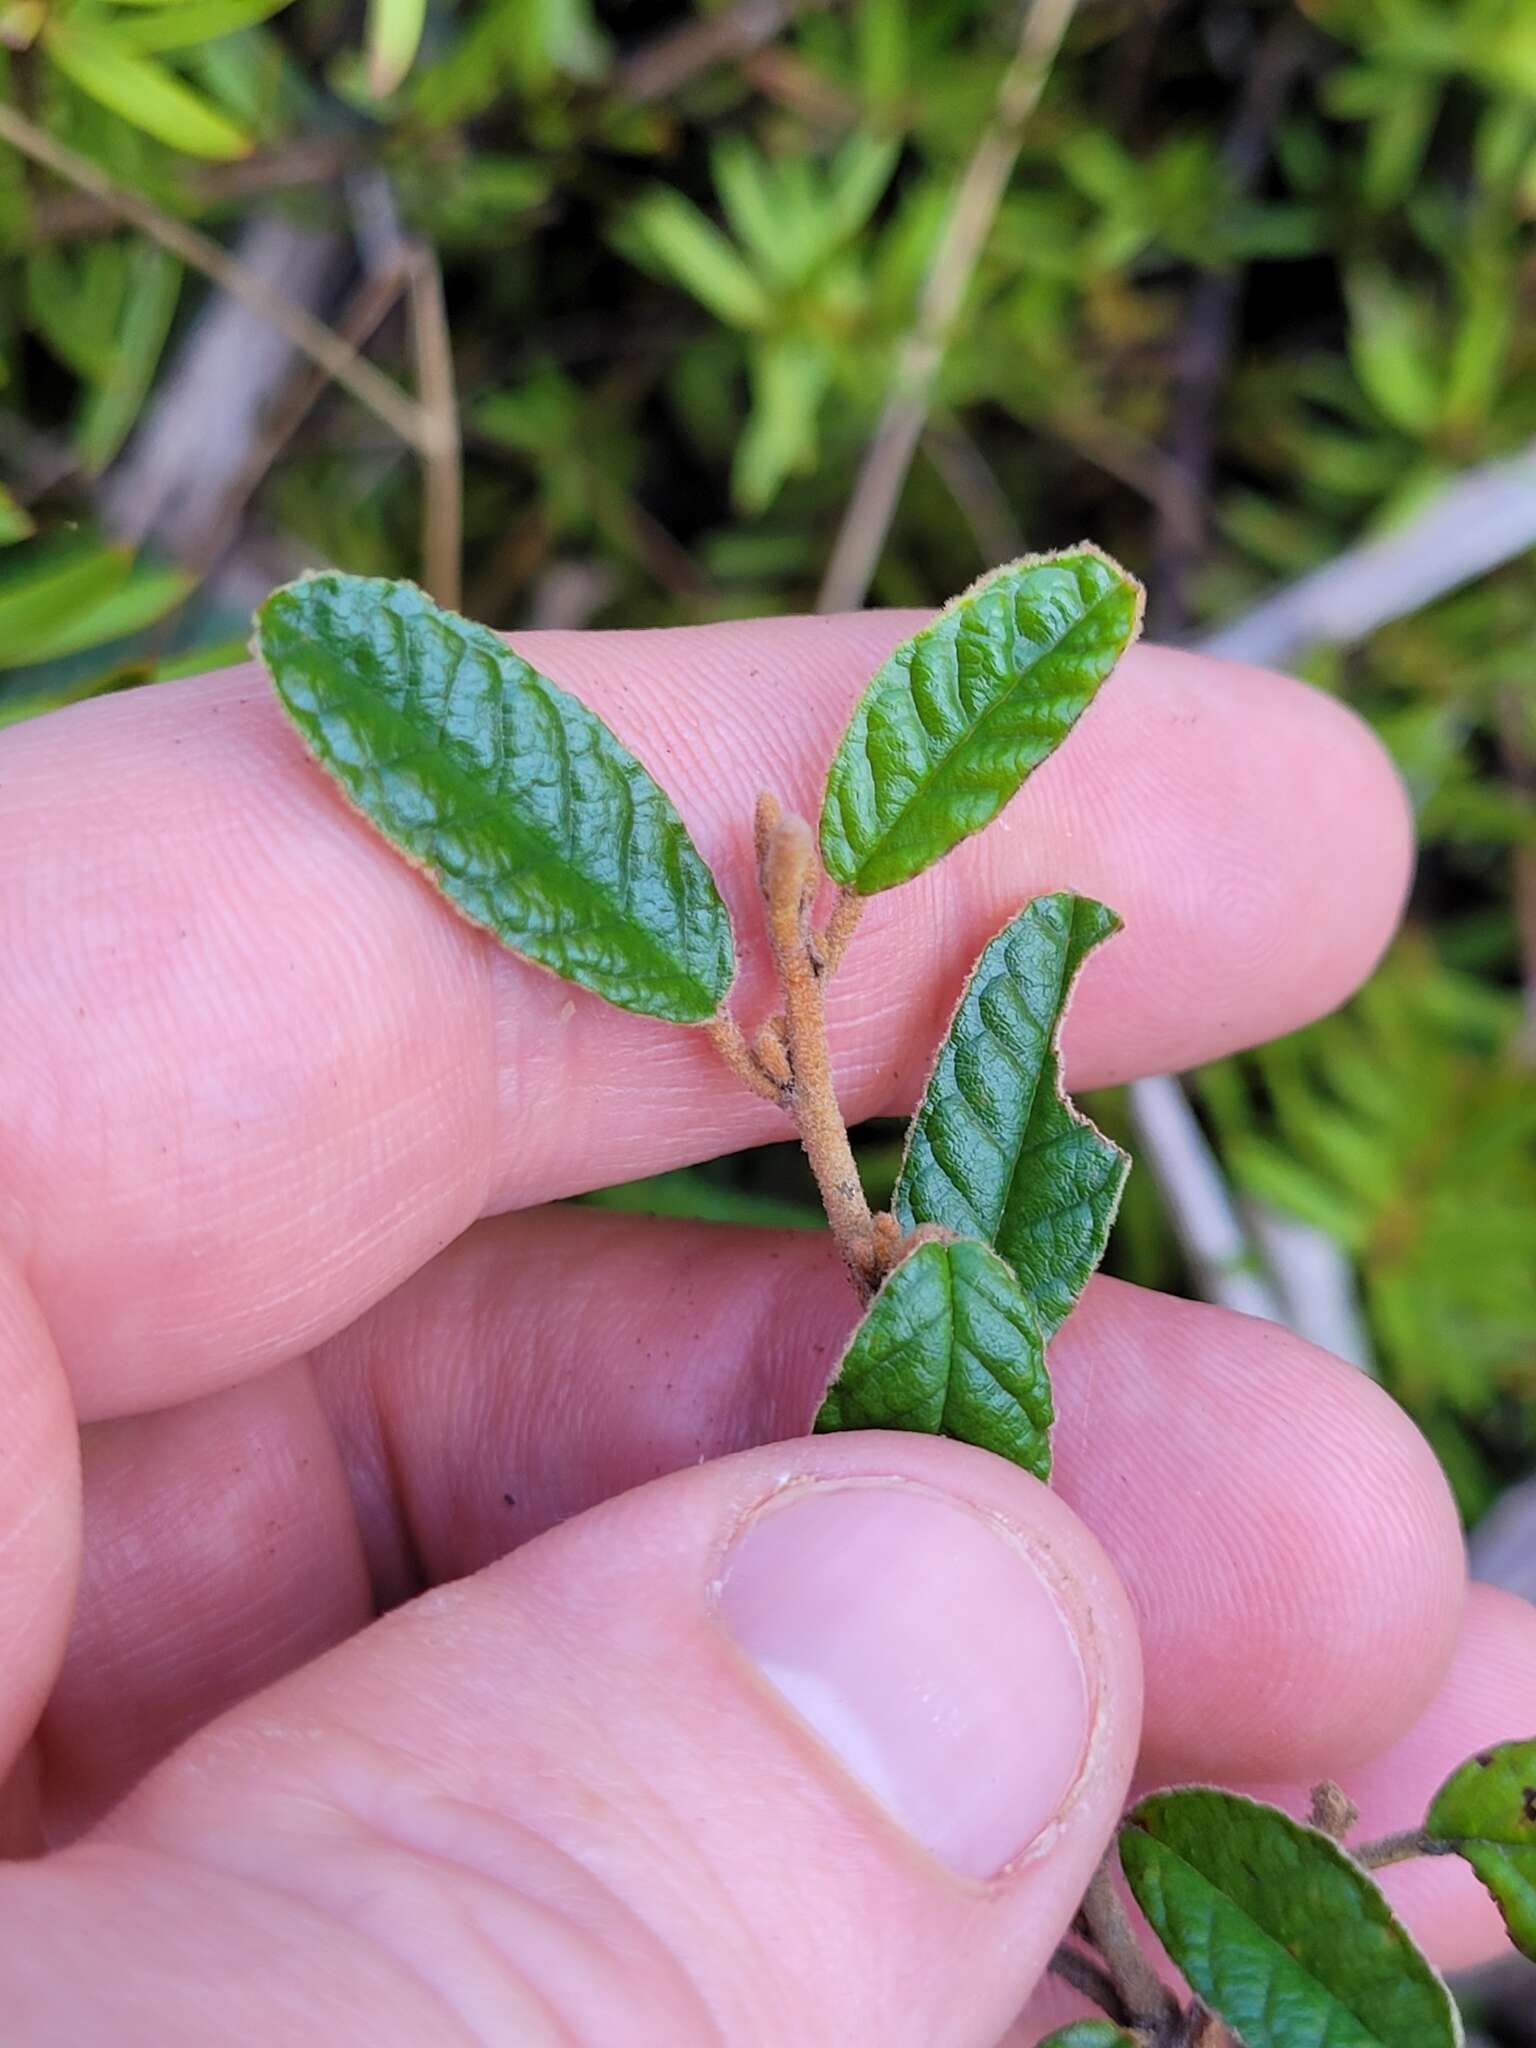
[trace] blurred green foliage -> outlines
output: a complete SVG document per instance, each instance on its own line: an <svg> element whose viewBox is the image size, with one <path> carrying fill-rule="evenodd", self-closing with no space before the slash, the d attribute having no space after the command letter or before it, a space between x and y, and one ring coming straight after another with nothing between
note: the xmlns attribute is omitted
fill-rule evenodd
<svg viewBox="0 0 1536 2048"><path fill-rule="evenodd" d="M360 178L383 178L406 231L436 250L446 284L464 451L465 609L504 626L560 615L574 578L586 622L663 623L809 606L966 163L992 111L1019 19L1001 0L859 0L783 7L773 35L744 34L768 7L543 0L0 0L0 98L153 206L230 242L258 215L336 232L355 253L319 312L333 318L373 259ZM1198 630L1410 512L1460 469L1536 437L1536 6L1509 0L1083 0L1024 142L936 379L929 423L876 572L876 601L932 603L1008 552L1094 537L1151 580L1162 630ZM1536 570L1527 558L1347 649L1315 649L1309 670L1377 724L1411 788L1425 847L1411 930L1373 985L1341 1017L1201 1077L1200 1105L1236 1184L1326 1229L1354 1260L1384 1378L1430 1427L1471 1510L1536 1449L1536 1086L1528 1009L1536 855ZM123 545L112 499L172 364L195 348L207 281L3 142L0 147L0 720L236 656L250 584L320 560L386 574L418 571L424 509L419 469L370 415L332 390L248 481L225 549L191 563ZM612 1198L740 1219L780 1220L804 1200L792 1157L776 1151ZM1113 1256L1121 1271L1163 1286L1184 1282L1147 1173L1134 1176ZM409 330L398 307L366 344L374 360L406 375ZM888 1133L873 1134L872 1178L895 1170Z"/></svg>

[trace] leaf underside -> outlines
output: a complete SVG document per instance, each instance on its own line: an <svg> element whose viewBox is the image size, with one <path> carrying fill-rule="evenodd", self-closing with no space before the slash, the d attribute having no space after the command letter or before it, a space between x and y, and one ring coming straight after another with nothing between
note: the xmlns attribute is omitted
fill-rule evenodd
<svg viewBox="0 0 1536 2048"><path fill-rule="evenodd" d="M1450 1994L1393 1914L1381 1892L1335 1841L1272 1808L1226 1792L1198 1789L1155 1795L1134 1808L1120 1837L1120 1858L1132 1891L1170 1956L1195 1990L1252 2048L1457 2048L1462 2036Z"/></svg>
<svg viewBox="0 0 1536 2048"><path fill-rule="evenodd" d="M862 696L829 770L820 823L822 861L833 880L866 896L913 878L991 820L1067 735L1140 628L1141 587L1105 556L1086 546L1057 555L1023 559L984 578L888 657Z"/></svg>
<svg viewBox="0 0 1536 2048"><path fill-rule="evenodd" d="M1430 1806L1425 1830L1432 1838L1452 1843L1488 1889L1499 1908L1512 1941L1528 1958L1536 1959L1536 1739L1506 1743L1468 1760L1443 1786Z"/></svg>
<svg viewBox="0 0 1536 2048"><path fill-rule="evenodd" d="M995 1246L1034 1303L1047 1338L1065 1318L1103 1255L1130 1165L1129 1157L1072 1107L1062 1090L1059 1033L1077 976L1089 952L1122 927L1114 913L1090 899L1060 893L1034 899L983 951L961 997L913 1124L892 1204L905 1228L929 1222Z"/></svg>
<svg viewBox="0 0 1536 2048"><path fill-rule="evenodd" d="M592 711L536 671L488 630L441 609L412 584L326 572L277 590L257 614L257 646L282 703L311 751L375 828L427 872L456 908L516 952L630 1010L680 1023L700 1022L717 1012L735 967L730 922L714 882L668 796Z"/></svg>
<svg viewBox="0 0 1536 2048"><path fill-rule="evenodd" d="M942 1434L994 1451L1043 1479L1049 1477L1052 1404L1043 1343L1034 1311L1002 1261L980 1244L928 1242L915 1249L888 1275L853 1336L814 1421L817 1433L875 1428Z"/></svg>

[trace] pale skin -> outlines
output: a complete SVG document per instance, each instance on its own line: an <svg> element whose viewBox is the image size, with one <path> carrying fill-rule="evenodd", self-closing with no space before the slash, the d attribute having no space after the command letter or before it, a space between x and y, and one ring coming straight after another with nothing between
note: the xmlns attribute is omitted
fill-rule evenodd
<svg viewBox="0 0 1536 2048"><path fill-rule="evenodd" d="M8 2048L283 2043L881 2043L883 2048L992 2048L1028 2001L1017 2044L1081 2007L1041 1980L1133 1777L1265 1786L1303 1813L1312 1780L1338 1776L1374 1837L1415 1822L1439 1777L1474 1748L1536 1727L1536 1620L1520 1602L1465 1588L1456 1519L1427 1447L1367 1380L1274 1328L1101 1280L1056 1340L1057 1493L973 1450L909 1436L800 1438L858 1306L829 1242L538 1207L556 1197L782 1135L780 1113L742 1088L703 1036L628 1018L495 951L367 832L302 754L254 672L94 703L0 736L0 1753L15 1762L0 1809L0 1975ZM1074 1089L1189 1065L1284 1030L1339 1003L1371 969L1399 917L1411 855L1402 795L1373 740L1335 704L1267 675L1147 648L1131 654L1077 734L992 831L868 912L829 997L833 1062L849 1117L909 1108L963 972L983 941L1036 889L1069 886L1114 905L1128 929L1090 965L1065 1038ZM1092 1751L1041 1848L984 1885L955 1878L906 1838L743 1665L711 1602L724 1544L781 1482L841 1477L918 1483L1047 1547L1064 1581L1095 1703ZM764 784L813 816L824 763L863 679L917 618L884 614L662 633L523 636L521 651L598 708L672 792L733 903L745 962L733 1005L750 1031L773 1000L754 900L752 802ZM1387 1873L1385 1882L1439 1960L1460 1965L1498 1947L1497 1926L1470 1877L1442 1862Z"/></svg>

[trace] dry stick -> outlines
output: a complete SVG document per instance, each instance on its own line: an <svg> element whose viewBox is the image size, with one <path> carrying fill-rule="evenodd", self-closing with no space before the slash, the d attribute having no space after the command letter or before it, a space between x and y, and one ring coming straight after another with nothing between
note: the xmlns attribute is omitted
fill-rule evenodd
<svg viewBox="0 0 1536 2048"><path fill-rule="evenodd" d="M424 455L435 446L433 424L425 410L313 316L255 278L212 238L166 214L151 202L117 184L93 164L32 123L13 106L0 102L0 139L112 209L114 213L258 313L409 446Z"/></svg>
<svg viewBox="0 0 1536 2048"><path fill-rule="evenodd" d="M1111 1977L1132 2024L1162 2027L1178 2010L1178 2002L1148 1960L1115 1887L1111 1870L1118 1859L1113 1846L1097 1869L1081 1904L1080 1916Z"/></svg>
<svg viewBox="0 0 1536 2048"><path fill-rule="evenodd" d="M859 1291L866 1297L873 1292L878 1266L873 1219L861 1182L836 1094L827 1039L821 976L812 954L809 916L820 875L812 830L803 818L791 814L780 817L763 833L762 880L771 950L785 1001L784 1021L791 1077L788 1101L838 1245Z"/></svg>
<svg viewBox="0 0 1536 2048"><path fill-rule="evenodd" d="M751 55L772 39L798 15L832 4L832 0L741 0L721 14L687 22L661 35L621 62L612 82L619 97L635 105L664 99L701 72L716 65Z"/></svg>
<svg viewBox="0 0 1536 2048"><path fill-rule="evenodd" d="M186 174L185 201L194 208L212 208L267 194L330 184L368 157L367 146L357 139L325 137L293 142L276 152L251 156L234 163L195 167ZM39 202L30 209L27 224L29 247L111 233L122 224L117 207L89 193L74 192Z"/></svg>
<svg viewBox="0 0 1536 2048"><path fill-rule="evenodd" d="M859 606L866 594L930 407L932 389L956 317L987 240L1020 149L1024 125L1036 105L1077 0L1031 0L1023 16L1017 51L1000 85L994 113L966 167L922 290L914 325L900 347L893 384L854 489L817 600L818 612L841 611Z"/></svg>
<svg viewBox="0 0 1536 2048"><path fill-rule="evenodd" d="M416 384L424 429L419 449L423 473L422 570L424 586L440 605L456 610L460 606L462 563L462 455L452 351L439 261L433 249L422 243L417 249L409 275L408 305Z"/></svg>

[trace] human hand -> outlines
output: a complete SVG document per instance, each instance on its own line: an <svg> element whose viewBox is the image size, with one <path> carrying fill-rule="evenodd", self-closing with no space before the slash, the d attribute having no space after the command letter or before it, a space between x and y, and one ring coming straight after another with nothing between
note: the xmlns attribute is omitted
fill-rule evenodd
<svg viewBox="0 0 1536 2048"><path fill-rule="evenodd" d="M795 1439L856 1310L825 1242L528 1206L781 1133L699 1039L577 997L467 928L347 811L250 673L99 702L8 734L0 746L0 1408L0 1747L18 1760L2 1809L12 1850L75 1842L0 1878L0 1996L7 2046L329 2042L838 2043L988 2048L1036 1983L1118 1816L1139 1743L1142 1776L1290 1785L1341 1775L1377 1834L1406 1822L1452 1763L1531 1719L1536 1625L1518 1602L1464 1594L1459 1536L1434 1459L1377 1388L1275 1328L1098 1281L1055 1343L1058 1495L974 1450L910 1436ZM982 941L1033 889L1068 884L1116 905L1128 929L1088 976L1066 1038L1075 1088L1194 1063L1316 1015L1366 973L1396 917L1408 860L1401 798L1372 741L1337 706L1279 679L1149 649L1131 654L1074 740L992 833L872 910L830 1003L845 1106L856 1116L910 1105L961 974ZM745 819L761 782L806 799L862 679L913 620L879 615L641 635L526 635L519 647L594 705L662 776L741 911L751 893ZM1430 1948L1456 1962L1498 1941L1473 1881L1438 1863L1387 1876ZM1018 2039L1071 2009L1046 1990ZM768 996L749 956L743 1010Z"/></svg>

